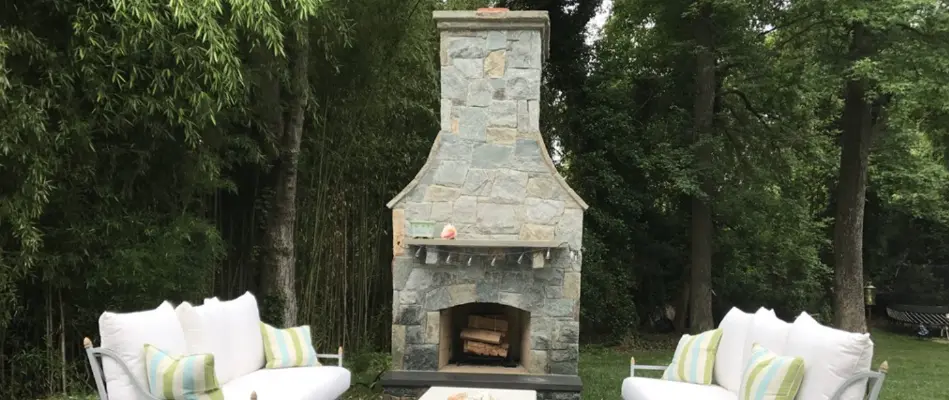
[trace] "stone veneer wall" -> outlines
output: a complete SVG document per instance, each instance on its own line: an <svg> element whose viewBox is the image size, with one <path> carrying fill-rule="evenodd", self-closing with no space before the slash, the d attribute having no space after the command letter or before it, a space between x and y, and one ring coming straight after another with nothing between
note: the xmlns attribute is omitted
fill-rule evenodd
<svg viewBox="0 0 950 400"><path fill-rule="evenodd" d="M393 209L394 252L393 271L394 275L392 345L394 370L434 370L438 369L439 310L471 302L495 302L531 312L531 353L526 366L531 373L576 374L581 261L580 251L585 204L557 173L537 129L542 57L547 46L548 25L547 12L509 12L485 16L470 12L434 12L441 34L441 106L442 126L424 167L410 184L387 205ZM435 220L438 233L445 222L456 225L459 239L552 240L564 243L569 249L553 250L543 269L532 269L530 257L520 266L512 257L490 266L488 257L474 257L470 266L467 257L458 257L447 266L441 256L438 265L426 265L407 252L403 242L410 220ZM457 249L461 252L482 252L486 249Z"/></svg>

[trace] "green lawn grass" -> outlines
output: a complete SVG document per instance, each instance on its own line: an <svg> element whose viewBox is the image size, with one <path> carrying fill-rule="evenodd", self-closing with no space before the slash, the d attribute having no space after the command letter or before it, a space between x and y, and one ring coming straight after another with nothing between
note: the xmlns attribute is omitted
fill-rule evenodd
<svg viewBox="0 0 950 400"><path fill-rule="evenodd" d="M885 400L912 399L946 399L950 394L950 390L943 380L950 372L947 343L917 339L907 334L898 334L876 329L872 334L875 345L874 369L883 361L887 360L890 368L880 399ZM584 387L582 398L586 400L619 400L622 380L629 375L629 358L635 356L638 364L653 365L667 365L672 356L674 341L668 338L658 347L666 347L660 350L627 350L620 347L586 346L582 347L579 368ZM381 395L378 385L370 388L380 372L388 368L388 353L365 353L348 357L346 365L353 372L351 388L343 398L351 400L379 399ZM55 397L49 400L95 399L95 396ZM646 372L644 376L653 376Z"/></svg>

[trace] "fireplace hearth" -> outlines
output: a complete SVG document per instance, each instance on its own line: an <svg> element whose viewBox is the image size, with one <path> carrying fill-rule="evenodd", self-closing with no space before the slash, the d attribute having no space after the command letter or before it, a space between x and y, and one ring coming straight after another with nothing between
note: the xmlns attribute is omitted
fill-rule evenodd
<svg viewBox="0 0 950 400"><path fill-rule="evenodd" d="M540 398L550 395L560 399L579 398L580 385L577 376L583 215L587 205L559 175L547 151L539 129L541 67L548 50L549 22L546 11L434 11L440 35L441 87L441 128L425 164L414 179L387 204L393 215L393 252L392 369L382 380L389 396L404 399L429 384L455 380L472 385L507 385L536 388ZM447 223L456 227L456 240L434 239ZM435 235L419 234L418 228L431 226ZM524 379L502 377L521 374Z"/></svg>

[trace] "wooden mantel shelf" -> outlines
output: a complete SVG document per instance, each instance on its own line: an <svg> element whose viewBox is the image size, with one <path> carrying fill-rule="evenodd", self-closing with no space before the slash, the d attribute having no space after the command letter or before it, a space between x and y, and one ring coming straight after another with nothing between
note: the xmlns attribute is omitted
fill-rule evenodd
<svg viewBox="0 0 950 400"><path fill-rule="evenodd" d="M507 248L540 249L550 249L567 248L567 243L556 241L507 240L473 239L457 239L453 240L439 239L429 239L409 238L403 243L408 247L416 247L420 249L425 248L434 247L433 251L426 254L425 264L437 264L439 257L437 249L450 247L459 248L481 248L498 249ZM549 256L550 251L545 252L531 251L531 262L533 268L543 268L545 263L546 256Z"/></svg>
<svg viewBox="0 0 950 400"><path fill-rule="evenodd" d="M555 241L506 240L474 239L457 239L453 240L439 239L425 239L409 238L405 240L405 244L409 246L435 246L458 247L508 248L557 248L566 246L563 242Z"/></svg>

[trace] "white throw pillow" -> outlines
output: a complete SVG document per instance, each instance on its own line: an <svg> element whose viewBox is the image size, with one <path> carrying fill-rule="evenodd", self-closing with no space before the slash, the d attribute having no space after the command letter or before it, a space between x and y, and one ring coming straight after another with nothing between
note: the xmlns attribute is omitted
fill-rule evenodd
<svg viewBox="0 0 950 400"><path fill-rule="evenodd" d="M802 313L795 321L792 326L785 352L788 355L804 358L805 376L797 398L803 400L827 400L842 383L849 377L860 372L870 371L873 353L873 343L868 334L851 333L821 325L806 313ZM839 400L861 400L865 393L866 380L861 380L850 387Z"/></svg>
<svg viewBox="0 0 950 400"><path fill-rule="evenodd" d="M101 347L115 352L124 363L128 366L132 376L127 375L118 363L107 357L102 357L102 366L110 399L148 399L136 392L133 381L137 381L147 392L148 386L146 375L144 344L150 344L165 350L170 354L184 354L187 349L184 334L171 304L165 301L156 309L146 311L126 313L103 312L99 319L99 328L101 339Z"/></svg>
<svg viewBox="0 0 950 400"><path fill-rule="evenodd" d="M791 327L790 323L780 320L772 310L761 308L753 315L743 350L742 366L747 365L752 354L752 347L756 342L774 353L780 355L786 355L784 351Z"/></svg>
<svg viewBox="0 0 950 400"><path fill-rule="evenodd" d="M745 349L745 343L752 322L753 314L744 312L734 306L725 316L719 324L722 334L715 360L713 372L714 382L733 393L738 393L740 385L742 373L745 366L742 362Z"/></svg>
<svg viewBox="0 0 950 400"><path fill-rule="evenodd" d="M223 385L232 380L263 368L265 361L263 340L260 325L261 321L256 299L249 291L241 296L231 301L220 301L216 298L205 299L204 306L212 305L208 310L208 320L212 326L208 338L224 346L224 350L220 356L216 353L216 371L220 384ZM222 368L218 369L219 364Z"/></svg>

